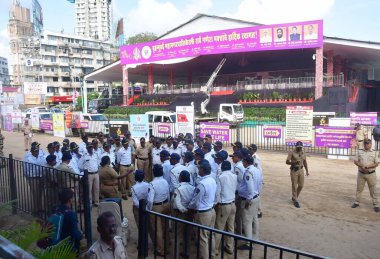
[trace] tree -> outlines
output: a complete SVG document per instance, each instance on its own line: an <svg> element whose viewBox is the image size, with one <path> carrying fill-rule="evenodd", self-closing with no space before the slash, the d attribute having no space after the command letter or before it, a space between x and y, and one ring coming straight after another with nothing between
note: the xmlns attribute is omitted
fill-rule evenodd
<svg viewBox="0 0 380 259"><path fill-rule="evenodd" d="M157 37L154 33L148 32L142 32L144 33L139 33L135 35L128 38L126 43L130 45L130 44L134 44L146 42L152 41L156 39Z"/></svg>
<svg viewBox="0 0 380 259"><path fill-rule="evenodd" d="M87 100L88 98L88 101L99 98L100 94L101 93L94 92L90 92L92 93L88 93ZM78 96L77 101L77 107L80 106L78 107L82 108L82 96Z"/></svg>

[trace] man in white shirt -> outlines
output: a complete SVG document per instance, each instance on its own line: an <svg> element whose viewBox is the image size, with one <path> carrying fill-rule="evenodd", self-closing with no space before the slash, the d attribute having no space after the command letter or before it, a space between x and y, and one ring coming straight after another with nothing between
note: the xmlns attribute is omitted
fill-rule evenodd
<svg viewBox="0 0 380 259"><path fill-rule="evenodd" d="M168 151L166 150L162 150L160 153L160 159L162 164L163 170L163 176L164 178L168 183L170 187L170 180L171 170L173 167L170 162L170 155Z"/></svg>
<svg viewBox="0 0 380 259"><path fill-rule="evenodd" d="M178 188L179 184L179 178L180 172L187 169L186 167L180 164L180 156L176 153L172 153L170 156L170 164L174 167L171 169L170 176L170 193L173 193L176 188Z"/></svg>
<svg viewBox="0 0 380 259"><path fill-rule="evenodd" d="M307 35L304 31L304 40L314 40L318 38L318 36L314 31L314 27L311 23L309 26L308 24L307 31Z"/></svg>
<svg viewBox="0 0 380 259"><path fill-rule="evenodd" d="M183 155L182 148L179 147L179 141L176 139L174 139L173 142L172 147L169 152L171 153L169 154L171 154L175 153L179 155L181 159L180 160L180 164L183 164L183 158L182 160Z"/></svg>
<svg viewBox="0 0 380 259"><path fill-rule="evenodd" d="M217 204L215 208L216 213L216 217L215 228L217 229L224 230L231 233L234 233L235 217L236 210L235 201L235 195L237 187L237 175L231 172L231 163L228 161L223 161L221 164L221 173L217 177L217 191L216 196ZM221 248L229 254L233 255L234 249L234 244L233 239L229 237L224 242L225 246ZM217 252L219 249L221 239L221 235L215 233L215 246Z"/></svg>
<svg viewBox="0 0 380 259"><path fill-rule="evenodd" d="M100 158L97 153L93 153L93 147L92 143L89 142L87 146L87 152L80 158L79 163L79 167L81 171L87 170L88 172L88 176L90 200L94 205L96 208L99 204L99 197L100 187L99 176L98 171L100 162Z"/></svg>
<svg viewBox="0 0 380 259"><path fill-rule="evenodd" d="M233 164L232 171L236 176L237 174L237 179L238 187L243 180L245 169L245 168L241 160L243 156L242 155L240 151L236 152L229 156L232 157ZM238 195L236 195L236 201L235 199L236 209L236 213L235 217L236 225L235 232L238 233L242 233L242 225L241 214L240 203L241 201Z"/></svg>
<svg viewBox="0 0 380 259"><path fill-rule="evenodd" d="M103 150L103 149L99 147L99 143L97 139L93 139L92 141L93 147L93 152L97 154L100 158L102 156Z"/></svg>
<svg viewBox="0 0 380 259"><path fill-rule="evenodd" d="M192 218L188 211L187 207L192 199L195 187L190 184L191 177L189 172L185 170L180 172L179 179L180 184L174 191L172 203L173 212L173 216L183 220L192 222ZM179 222L178 227L177 236L178 234L177 243L177 247L178 247L177 251L180 253L182 244L186 241L184 234L184 224L180 223ZM189 230L187 234L191 233Z"/></svg>
<svg viewBox="0 0 380 259"><path fill-rule="evenodd" d="M161 142L158 138L155 143L155 145L152 149L151 154L152 160L152 164L153 166L157 164L161 164L160 156L160 152L165 149L161 146Z"/></svg>
<svg viewBox="0 0 380 259"><path fill-rule="evenodd" d="M109 156L111 161L111 166L114 167L116 166L116 157L115 152L112 152L111 149L111 145L109 143L105 142L103 146L103 153L101 154L101 158L105 156Z"/></svg>
<svg viewBox="0 0 380 259"><path fill-rule="evenodd" d="M211 172L211 166L207 160L204 159L200 161L198 166L199 170L200 180L194 192L194 194L188 208L194 210L194 222L208 227L214 227L215 221L215 210L213 209L216 199L216 195L217 185L214 179L210 176ZM209 258L209 238L210 232L206 230L200 230L199 242L200 258L203 259ZM214 250L211 248L211 252ZM214 245L214 242L211 243Z"/></svg>
<svg viewBox="0 0 380 259"><path fill-rule="evenodd" d="M214 162L213 166L215 167L214 170L216 171L215 178L216 180L217 178L217 177L221 172L221 166L222 162L228 159L228 153L226 151L222 150L222 151L217 152L211 156L214 158Z"/></svg>
<svg viewBox="0 0 380 259"><path fill-rule="evenodd" d="M142 170L136 170L135 173L135 185L132 186L132 193L133 209L133 213L137 227L138 229L139 227L139 204L140 200L144 199L147 203L147 208L151 208L152 206L153 201L148 199L153 198L149 195L151 188L151 184L148 183L144 181L144 171Z"/></svg>
<svg viewBox="0 0 380 259"><path fill-rule="evenodd" d="M128 139L124 138L122 142L123 147L117 152L116 157L116 161L119 168L119 170L120 176L129 175L126 177L121 179L121 188L122 198L126 200L128 199L127 195L131 197L132 196L131 189L131 188L134 183L134 177L133 173L134 169L134 165L132 163L133 160L132 149L129 143Z"/></svg>
<svg viewBox="0 0 380 259"><path fill-rule="evenodd" d="M184 165L186 168L186 169L190 174L190 183L193 185L195 185L195 181L197 177L198 169L194 162L194 156L192 152L185 152L184 155Z"/></svg>
<svg viewBox="0 0 380 259"><path fill-rule="evenodd" d="M252 157L254 158L254 166L260 170L263 176L263 169L262 171L261 161L259 155L257 153L257 149L258 149L256 144L252 144L248 146L248 148ZM258 216L260 218L262 218L261 203L261 198L259 195L258 201L259 199Z"/></svg>
<svg viewBox="0 0 380 259"><path fill-rule="evenodd" d="M80 143L79 148L79 153L82 155L84 155L87 151L88 137L85 133L82 137L82 141L84 142Z"/></svg>
<svg viewBox="0 0 380 259"><path fill-rule="evenodd" d="M166 140L166 142L163 146L162 144L162 148L168 151L170 152L168 153L170 153L173 146L172 145L173 141L173 137L172 136L168 136Z"/></svg>
<svg viewBox="0 0 380 259"><path fill-rule="evenodd" d="M151 182L151 190L149 193L149 200L153 200L153 205L151 210L161 214L170 215L170 198L169 185L163 177L163 169L161 165L157 164L153 166L153 172L154 178ZM165 221L160 217L150 217L150 222L149 231L151 239L156 244L157 250L154 252L159 256L165 256L163 255L169 251L164 251L164 241L167 245L168 248L169 238L170 240L168 228L167 226L167 233L164 233L165 227ZM155 229L156 223L157 225L157 229Z"/></svg>
<svg viewBox="0 0 380 259"><path fill-rule="evenodd" d="M204 152L205 153L204 158L205 159L210 163L211 167L211 175L215 180L216 178L217 170L218 166L217 166L213 157L212 158L213 153L211 152L212 148L211 149L212 145L208 142L205 142L203 145L202 149Z"/></svg>

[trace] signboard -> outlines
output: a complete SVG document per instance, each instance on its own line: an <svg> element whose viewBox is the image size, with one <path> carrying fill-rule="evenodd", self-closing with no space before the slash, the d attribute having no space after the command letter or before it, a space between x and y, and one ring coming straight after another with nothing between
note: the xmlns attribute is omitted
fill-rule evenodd
<svg viewBox="0 0 380 259"><path fill-rule="evenodd" d="M335 112L313 112L313 126L328 126L330 118L334 118L335 116Z"/></svg>
<svg viewBox="0 0 380 259"><path fill-rule="evenodd" d="M321 20L303 22L249 27L205 32L193 34L172 38L143 43L123 46L120 49L121 64L130 64L147 63L164 60L214 54L244 52L275 50L306 48L318 48L323 46L323 21Z"/></svg>
<svg viewBox="0 0 380 259"><path fill-rule="evenodd" d="M13 129L12 118L11 114L7 114L4 119L4 126L6 131L9 132L13 132Z"/></svg>
<svg viewBox="0 0 380 259"><path fill-rule="evenodd" d="M317 126L315 132L315 145L318 147L341 148L348 148L355 147L355 130L350 127L341 127Z"/></svg>
<svg viewBox="0 0 380 259"><path fill-rule="evenodd" d="M40 129L42 130L49 131L53 131L53 121L51 120L40 120Z"/></svg>
<svg viewBox="0 0 380 259"><path fill-rule="evenodd" d="M41 96L39 95L30 94L29 96L29 94L25 94L24 97L24 104L30 105L41 104Z"/></svg>
<svg viewBox="0 0 380 259"><path fill-rule="evenodd" d="M264 138L281 138L282 136L282 126L269 125L271 126L264 125L263 130L263 134Z"/></svg>
<svg viewBox="0 0 380 259"><path fill-rule="evenodd" d="M109 134L111 135L115 135L120 136L124 134L129 128L128 123L123 124L120 122L114 122L110 121Z"/></svg>
<svg viewBox="0 0 380 259"><path fill-rule="evenodd" d="M65 131L64 118L64 114L62 113L54 113L53 116L53 133L55 137L65 137Z"/></svg>
<svg viewBox="0 0 380 259"><path fill-rule="evenodd" d="M15 96L5 96L1 97L2 104L7 105L13 105L17 104L17 101Z"/></svg>
<svg viewBox="0 0 380 259"><path fill-rule="evenodd" d="M12 115L12 123L17 124L21 124L22 122L22 115L20 111L16 111L11 113Z"/></svg>
<svg viewBox="0 0 380 259"><path fill-rule="evenodd" d="M145 138L149 138L149 126L148 115L144 114L136 114L134 115L130 115L130 129L131 135L132 137L137 139L138 138L144 137Z"/></svg>
<svg viewBox="0 0 380 259"><path fill-rule="evenodd" d="M313 121L313 106L286 106L286 132L285 139L286 145L294 146L298 141L302 141L305 146L311 146L313 139L313 129L312 125Z"/></svg>
<svg viewBox="0 0 380 259"><path fill-rule="evenodd" d="M24 82L24 94L27 95L31 94L32 95L45 95L47 92L47 83L45 82Z"/></svg>
<svg viewBox="0 0 380 259"><path fill-rule="evenodd" d="M377 125L377 112L366 112L360 113L354 112L350 112L351 124L352 125L356 125L354 124L358 123L362 125Z"/></svg>
<svg viewBox="0 0 380 259"><path fill-rule="evenodd" d="M200 125L200 138L204 138L206 134L210 134L212 137L213 141L230 141L230 131L229 124L227 123L207 122L201 122Z"/></svg>
<svg viewBox="0 0 380 259"><path fill-rule="evenodd" d="M34 109L34 107L31 111L31 123L32 129L37 130L41 129L40 128L39 112L38 109Z"/></svg>
<svg viewBox="0 0 380 259"><path fill-rule="evenodd" d="M182 133L185 135L186 133L190 133L194 136L194 106L177 106L176 108L176 112L177 120L176 118L177 126L177 132Z"/></svg>
<svg viewBox="0 0 380 259"><path fill-rule="evenodd" d="M171 132L172 123L157 123L156 126L158 127L157 132L161 134L170 134Z"/></svg>

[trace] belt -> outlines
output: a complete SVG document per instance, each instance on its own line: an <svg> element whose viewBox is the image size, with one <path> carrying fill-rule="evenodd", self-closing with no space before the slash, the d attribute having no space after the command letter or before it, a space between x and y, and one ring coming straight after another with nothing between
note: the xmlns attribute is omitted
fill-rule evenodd
<svg viewBox="0 0 380 259"><path fill-rule="evenodd" d="M99 172L88 172L88 174L97 174Z"/></svg>
<svg viewBox="0 0 380 259"><path fill-rule="evenodd" d="M137 159L144 161L148 160L150 158L141 158L137 157Z"/></svg>
<svg viewBox="0 0 380 259"><path fill-rule="evenodd" d="M229 205L235 202L236 201L231 201L233 202L225 203L218 203L218 205L225 206L225 205Z"/></svg>
<svg viewBox="0 0 380 259"><path fill-rule="evenodd" d="M254 196L253 196L251 200L253 200L257 198L258 196L259 198L259 194L258 194ZM243 200L249 200L247 198L241 197L240 196L241 200L245 201Z"/></svg>
<svg viewBox="0 0 380 259"><path fill-rule="evenodd" d="M120 165L126 167L130 167L132 165L130 164L128 165Z"/></svg>
<svg viewBox="0 0 380 259"><path fill-rule="evenodd" d="M168 199L166 199L166 200L161 202L155 203L152 204L154 205L162 205L168 202Z"/></svg>
<svg viewBox="0 0 380 259"><path fill-rule="evenodd" d="M377 171L365 172L359 171L360 173L365 174L371 174L376 172Z"/></svg>
<svg viewBox="0 0 380 259"><path fill-rule="evenodd" d="M359 140L356 142L363 142L365 140Z"/></svg>
<svg viewBox="0 0 380 259"><path fill-rule="evenodd" d="M104 186L110 186L111 187L118 186L117 182L116 184L107 184L103 183Z"/></svg>
<svg viewBox="0 0 380 259"><path fill-rule="evenodd" d="M204 210L197 210L194 212L198 213L202 213L210 211L214 208L212 206L211 208Z"/></svg>

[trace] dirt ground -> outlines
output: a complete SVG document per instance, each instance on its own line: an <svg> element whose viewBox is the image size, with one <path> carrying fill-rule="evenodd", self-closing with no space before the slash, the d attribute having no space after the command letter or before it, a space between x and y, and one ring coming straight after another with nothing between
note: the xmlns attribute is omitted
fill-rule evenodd
<svg viewBox="0 0 380 259"><path fill-rule="evenodd" d="M380 222L380 213L374 213L367 186L362 197L362 202L358 208L352 210L351 205L354 199L356 187L356 168L351 161L329 160L322 156L308 155L308 160L310 172L310 176L305 179L305 186L300 197L301 209L296 209L291 202L291 187L288 167L284 164L286 157L285 153L261 151L260 154L263 166L264 178L264 185L261 197L263 217L260 221L260 240L333 258L379 258ZM11 133L3 132L5 139L5 154L13 153L15 158L22 158L24 153L23 142L23 137L21 133ZM131 258L136 258L137 231L133 217L131 199L123 202L124 215L128 218L132 229L131 239L128 246L128 253ZM44 147L54 140L63 140L47 135L38 135L34 138ZM93 220L97 218L97 210L93 209ZM94 223L94 236L97 237L96 228ZM77 137L74 141L81 142ZM150 252L150 258L154 257ZM244 258L244 254L238 257Z"/></svg>

